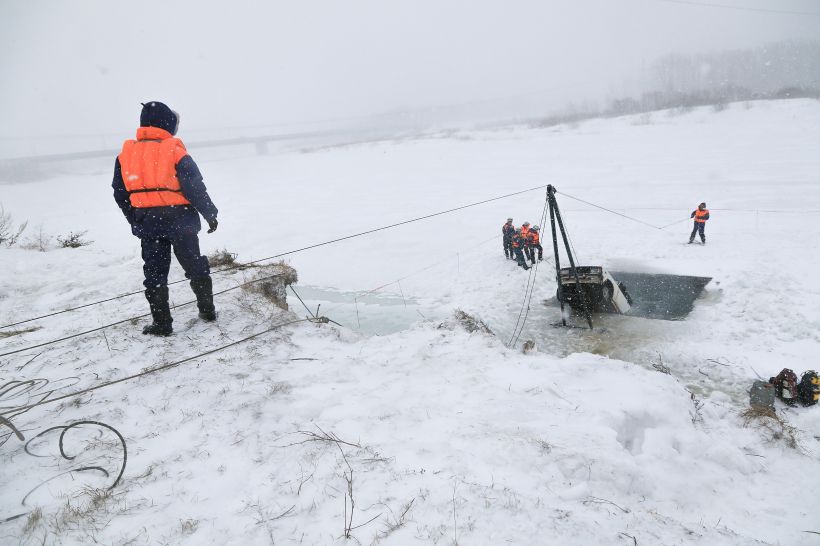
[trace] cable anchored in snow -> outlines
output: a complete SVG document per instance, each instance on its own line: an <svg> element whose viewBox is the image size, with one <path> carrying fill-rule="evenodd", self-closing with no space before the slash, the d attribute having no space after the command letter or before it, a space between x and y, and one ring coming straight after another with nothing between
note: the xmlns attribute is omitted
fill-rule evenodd
<svg viewBox="0 0 820 546"><path fill-rule="evenodd" d="M215 274L227 272L244 267L328 245L390 229L463 210L469 208L546 188L546 184L490 198L445 210L432 213L357 233L339 237L333 239L280 253L241 264L232 265L211 273ZM70 308L30 318L0 326L0 329L7 328L77 310L143 293L142 289ZM187 281L187 279L179 279L168 283L169 286Z"/></svg>
<svg viewBox="0 0 820 546"><path fill-rule="evenodd" d="M52 398L46 398L35 403L19 407L14 407L0 415L14 413L18 414L37 407L82 395L91 392L113 385L142 377L172 368L216 353L259 337L286 326L304 322L325 323L325 317L319 317L315 319L311 318L290 320L274 325L269 328L219 347L176 361L145 369L141 372L110 381L105 382L74 392Z"/></svg>
<svg viewBox="0 0 820 546"><path fill-rule="evenodd" d="M136 316L131 317L91 329L80 332L34 345L5 352L6 353L0 353L0 357L6 356L23 352L33 349L47 346L108 329L108 328L122 324L151 316L150 312ZM281 275L276 274L255 279L220 291L214 292L214 296L220 295L252 284L272 279ZM197 303L197 300L193 300L171 306L171 309L179 308Z"/></svg>
<svg viewBox="0 0 820 546"><path fill-rule="evenodd" d="M641 224L660 230L664 228L655 225L627 215L588 201L579 198L568 194L563 192L559 192L556 189L556 193L560 193L564 196L577 201L594 207Z"/></svg>

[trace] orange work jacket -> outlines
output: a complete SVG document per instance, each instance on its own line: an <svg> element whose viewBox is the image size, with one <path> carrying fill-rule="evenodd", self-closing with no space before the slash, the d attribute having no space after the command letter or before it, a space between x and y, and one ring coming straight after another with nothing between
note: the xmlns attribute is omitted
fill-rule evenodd
<svg viewBox="0 0 820 546"><path fill-rule="evenodd" d="M118 156L125 188L128 192L131 205L136 208L147 208L191 204L183 195L176 174L176 165L187 153L183 142L163 129L152 127L140 127L137 131L136 140L128 140L124 142L122 151Z"/></svg>
<svg viewBox="0 0 820 546"><path fill-rule="evenodd" d="M709 218L709 209L702 209L704 210L697 209L694 216L695 222L701 223L705 223Z"/></svg>
<svg viewBox="0 0 820 546"><path fill-rule="evenodd" d="M527 233L528 242L531 246L535 246L540 244L540 237L538 232L531 230Z"/></svg>
<svg viewBox="0 0 820 546"><path fill-rule="evenodd" d="M512 236L511 242L511 246L514 248L519 248L523 245L524 241L525 240L520 231L516 231Z"/></svg>

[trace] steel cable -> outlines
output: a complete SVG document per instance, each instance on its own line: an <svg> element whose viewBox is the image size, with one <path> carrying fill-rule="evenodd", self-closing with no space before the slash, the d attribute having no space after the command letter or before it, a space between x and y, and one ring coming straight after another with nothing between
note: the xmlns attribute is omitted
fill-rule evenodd
<svg viewBox="0 0 820 546"><path fill-rule="evenodd" d="M144 314L124 319L98 327L34 345L5 352L6 353L0 353L0 357L6 356L23 352L33 349L43 347L104 330L111 327L151 316L149 313ZM253 284L281 276L277 274L256 279L219 291L213 293L214 296L219 295ZM171 306L172 310L196 303L198 300L192 300L187 302Z"/></svg>
<svg viewBox="0 0 820 546"><path fill-rule="evenodd" d="M149 368L137 373L114 380L101 383L78 391L39 401L33 404L14 408L6 412L0 413L0 416L8 414L25 412L37 407L82 395L91 392L113 385L131 380L169 369L194 360L210 355L251 340L286 326L304 322L322 322L323 316L316 319L296 319L280 323L256 333L216 348L176 361Z"/></svg>
<svg viewBox="0 0 820 546"><path fill-rule="evenodd" d="M291 250L245 263L231 266L212 272L214 274L222 273L301 252L385 230L455 212L468 208L545 188L547 184L475 202L445 210L402 221L376 228ZM131 296L141 294L144 290L138 290L78 306L7 324L0 327L2 329L77 310ZM179 279L168 283L169 286L183 282L188 279Z"/></svg>

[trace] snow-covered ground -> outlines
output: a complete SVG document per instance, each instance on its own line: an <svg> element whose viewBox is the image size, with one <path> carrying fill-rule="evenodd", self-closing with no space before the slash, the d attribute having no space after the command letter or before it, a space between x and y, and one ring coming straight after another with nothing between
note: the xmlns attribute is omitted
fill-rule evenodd
<svg viewBox="0 0 820 546"><path fill-rule="evenodd" d="M65 449L88 448L74 462L58 460L57 432L31 443L30 456L13 436L0 447L0 520L41 506L42 518L28 516L0 525L0 536L11 543L112 544L328 544L344 542L345 514L353 497L352 539L365 544L634 544L702 544L813 544L820 505L820 408L777 409L795 431L797 447L743 422L748 386L759 376L819 367L820 289L817 282L820 205L820 102L799 100L710 108L585 122L575 126L441 133L423 138L315 148L263 157L198 159L220 213L220 230L201 239L206 252L225 247L247 261L525 188L554 183L580 261L620 270L701 275L713 278L687 320L673 322L621 317L596 317L596 331L555 328L560 312L548 303L556 288L548 267L540 267L527 323L516 348L505 347L520 311L528 275L503 258L498 232L506 216L538 222L545 192L537 191L286 257L300 274L297 291L347 328L301 323L155 375L102 389L75 402L39 407L13 420L26 436L81 419L101 420L122 432L128 444L128 462L122 483L108 497L94 494L113 480L88 471L57 477L20 502L35 485L99 456L114 477L119 463L112 433L70 430ZM0 185L4 210L51 235L86 229L94 244L80 249L0 249L0 322L4 323L141 288L139 247L110 197L110 161L43 181ZM168 339L144 339L139 322L44 348L0 358L0 382L45 378L52 382L13 400L37 399L53 387L63 394L221 346L292 317L239 290L216 297L221 317L216 325L201 324L190 307L175 310L175 335ZM147 312L143 297L135 296L32 323L42 329L0 340L0 354ZM712 212L706 246L687 245L690 211L703 200ZM449 318L457 307L483 319L497 335L469 334ZM660 230L578 203L567 196L576 196L667 229ZM216 290L233 286L250 272L215 275ZM174 302L190 300L190 289L183 283L171 287ZM519 347L529 338L540 351L524 356ZM289 301L298 319L305 314L298 302ZM347 443L316 439L327 432ZM672 375L654 371L661 359Z"/></svg>

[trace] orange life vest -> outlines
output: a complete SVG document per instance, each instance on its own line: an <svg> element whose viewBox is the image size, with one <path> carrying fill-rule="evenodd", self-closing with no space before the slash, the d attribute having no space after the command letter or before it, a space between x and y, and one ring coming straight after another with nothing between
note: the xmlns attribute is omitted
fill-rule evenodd
<svg viewBox="0 0 820 546"><path fill-rule="evenodd" d="M523 226L520 229L520 233L522 238L525 240L527 239L530 229L530 228Z"/></svg>
<svg viewBox="0 0 820 546"><path fill-rule="evenodd" d="M167 131L153 127L140 127L137 131L136 140L128 140L124 142L122 150L118 157L124 184L129 196L131 205L136 208L147 208L191 204L182 193L176 174L176 164L188 154L181 140L174 137Z"/></svg>
<svg viewBox="0 0 820 546"><path fill-rule="evenodd" d="M533 246L541 244L540 243L540 237L538 232L531 230L530 230L527 235L528 241L529 244Z"/></svg>
<svg viewBox="0 0 820 546"><path fill-rule="evenodd" d="M511 246L514 248L519 248L523 245L524 239L520 231L517 231L513 233L511 241Z"/></svg>
<svg viewBox="0 0 820 546"><path fill-rule="evenodd" d="M695 222L701 223L705 223L708 219L709 214L709 210L707 209L697 209L695 212Z"/></svg>

